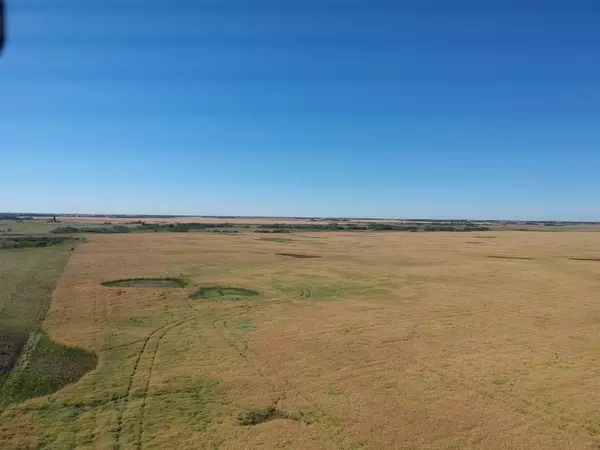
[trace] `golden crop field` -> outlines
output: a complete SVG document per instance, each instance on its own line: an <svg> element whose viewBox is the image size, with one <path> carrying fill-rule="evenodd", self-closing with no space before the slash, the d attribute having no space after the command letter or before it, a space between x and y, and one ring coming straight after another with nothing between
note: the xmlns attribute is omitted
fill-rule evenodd
<svg viewBox="0 0 600 450"><path fill-rule="evenodd" d="M71 254L42 327L56 343L93 351L99 360L94 370L54 394L8 405L0 413L0 448L184 449L598 449L600 438L600 233L585 232L411 233L288 233L279 239L248 233L222 235L207 233L135 233L119 235L92 235ZM180 277L189 283L184 287L156 287L104 286L104 282L139 277ZM240 294L228 295L228 288L241 288Z"/></svg>

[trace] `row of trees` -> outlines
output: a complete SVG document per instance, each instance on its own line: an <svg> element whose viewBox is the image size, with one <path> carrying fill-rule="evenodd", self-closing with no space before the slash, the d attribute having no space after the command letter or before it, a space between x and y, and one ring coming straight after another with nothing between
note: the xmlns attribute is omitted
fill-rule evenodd
<svg viewBox="0 0 600 450"><path fill-rule="evenodd" d="M131 227L128 227L124 225L115 225L111 227L86 227L64 226L58 227L52 230L51 229L51 233L58 234L91 233L102 233L109 234L124 233L128 233L134 231Z"/></svg>
<svg viewBox="0 0 600 450"><path fill-rule="evenodd" d="M270 224L262 224L257 226L255 232L260 233L288 233L292 231L394 231L417 232L421 231L428 232L457 232L488 231L489 228L475 224L469 223L458 224L446 223L407 224L372 222L361 224L340 224L336 223L320 224L316 223L300 224L284 224L280 223ZM129 233L137 231L168 232L186 232L197 230L226 232L233 225L228 223L172 223L162 224L141 222L134 226L118 225L99 227L86 227L64 226L55 228L51 233L60 234L89 233ZM251 228L251 225L236 225L237 228Z"/></svg>
<svg viewBox="0 0 600 450"><path fill-rule="evenodd" d="M298 231L401 231L416 232L420 231L433 232L458 232L481 231L488 231L490 228L471 223L443 223L411 224L405 224L373 222L362 224L341 224L336 223L320 224L313 223L307 224L285 224L279 223L258 225L259 230L270 230L273 232L285 230L289 231L293 230Z"/></svg>

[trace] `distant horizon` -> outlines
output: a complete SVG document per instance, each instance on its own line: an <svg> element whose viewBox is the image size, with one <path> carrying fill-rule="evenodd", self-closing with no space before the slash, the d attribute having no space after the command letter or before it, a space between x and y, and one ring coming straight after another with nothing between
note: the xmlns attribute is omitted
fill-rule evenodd
<svg viewBox="0 0 600 450"><path fill-rule="evenodd" d="M53 216L62 217L96 217L101 218L105 217L126 218L192 218L196 217L200 218L233 219L306 219L335 220L379 220L402 221L459 221L482 222L533 222L580 223L600 223L600 221L588 220L541 219L510 219L502 218L498 219L482 218L446 217L385 217L363 216L337 216L333 215L315 216L293 216L271 215L231 215L181 214L109 213L39 212L0 212L0 216L7 215L39 217L49 217Z"/></svg>

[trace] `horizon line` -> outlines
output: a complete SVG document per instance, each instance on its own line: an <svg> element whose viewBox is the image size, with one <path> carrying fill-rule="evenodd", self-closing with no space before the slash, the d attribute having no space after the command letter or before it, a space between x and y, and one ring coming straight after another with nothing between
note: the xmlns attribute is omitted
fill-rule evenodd
<svg viewBox="0 0 600 450"><path fill-rule="evenodd" d="M441 222L445 221L478 222L491 222L524 223L530 222L541 223L589 224L598 224L600 221L549 219L544 220L534 219L478 219L456 218L408 218L386 217L355 217L333 216L284 216L276 215L270 216L266 215L208 215L186 214L134 214L112 213L72 213L20 212L0 212L0 216L39 217L47 217L51 216L64 217L133 218L191 218L240 219L289 219L322 220L370 220L409 221L413 222L426 221L432 221Z"/></svg>

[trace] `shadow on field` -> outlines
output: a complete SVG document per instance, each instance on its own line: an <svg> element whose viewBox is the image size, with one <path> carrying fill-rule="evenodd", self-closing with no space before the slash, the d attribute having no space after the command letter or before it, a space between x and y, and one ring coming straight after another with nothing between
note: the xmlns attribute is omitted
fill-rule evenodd
<svg viewBox="0 0 600 450"><path fill-rule="evenodd" d="M11 371L18 359L22 349L27 341L28 335L26 330L9 326L6 326L2 329L0 329L0 383L3 376L7 376Z"/></svg>

